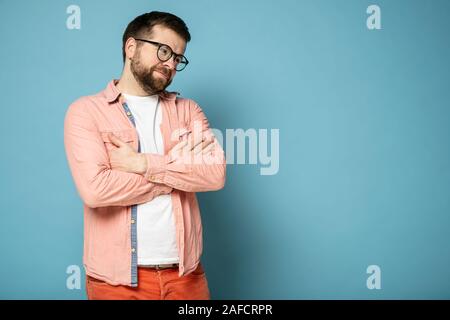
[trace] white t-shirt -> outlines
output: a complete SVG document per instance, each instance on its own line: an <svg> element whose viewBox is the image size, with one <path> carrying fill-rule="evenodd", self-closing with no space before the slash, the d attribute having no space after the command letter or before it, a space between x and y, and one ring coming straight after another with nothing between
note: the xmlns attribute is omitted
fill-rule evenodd
<svg viewBox="0 0 450 320"><path fill-rule="evenodd" d="M172 207L171 194L165 194L156 197L148 202L137 205L137 245L138 265L150 264L179 263L179 258L178 249L176 239L176 233L175 222ZM164 154L164 146L160 126L162 119L162 111L159 105L159 99L158 95L146 96L135 96L124 94L123 95L127 104L134 117L137 131L139 136L141 153L151 153Z"/></svg>

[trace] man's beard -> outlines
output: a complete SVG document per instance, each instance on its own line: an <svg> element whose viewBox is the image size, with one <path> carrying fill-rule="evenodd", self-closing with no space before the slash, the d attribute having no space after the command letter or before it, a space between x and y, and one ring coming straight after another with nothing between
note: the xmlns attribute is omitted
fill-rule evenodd
<svg viewBox="0 0 450 320"><path fill-rule="evenodd" d="M149 68L142 65L139 58L131 60L130 68L132 73L136 80L145 92L151 95L159 93L163 91L171 84L172 80L170 80L170 70L167 69L158 65L155 65ZM168 78L161 77L157 77L153 76L154 71L158 71Z"/></svg>

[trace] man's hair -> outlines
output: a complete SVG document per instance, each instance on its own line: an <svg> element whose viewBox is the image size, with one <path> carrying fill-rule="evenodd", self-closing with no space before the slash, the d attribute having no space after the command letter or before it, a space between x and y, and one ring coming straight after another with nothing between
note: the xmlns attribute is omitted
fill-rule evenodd
<svg viewBox="0 0 450 320"><path fill-rule="evenodd" d="M152 11L153 12L146 13L139 16L129 23L123 35L123 46L122 48L123 60L124 63L126 58L125 48L125 44L129 37L137 38L145 36L151 36L153 27L156 25L161 25L165 27L170 29L175 32L187 42L191 41L191 37L188 28L183 20L175 15L168 13L164 12Z"/></svg>

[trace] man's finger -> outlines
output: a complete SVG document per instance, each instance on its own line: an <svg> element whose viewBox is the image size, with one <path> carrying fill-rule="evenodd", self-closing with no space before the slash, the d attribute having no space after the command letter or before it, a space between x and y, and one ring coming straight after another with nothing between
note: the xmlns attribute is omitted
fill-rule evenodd
<svg viewBox="0 0 450 320"><path fill-rule="evenodd" d="M198 154L199 153L208 146L212 143L212 139L205 139L203 142L198 144L193 150L194 154Z"/></svg>
<svg viewBox="0 0 450 320"><path fill-rule="evenodd" d="M108 134L108 135L112 143L113 143L117 146L122 146L126 143L122 141L111 132L109 133Z"/></svg>
<svg viewBox="0 0 450 320"><path fill-rule="evenodd" d="M173 146L169 152L169 154L173 157L179 157L182 153L182 151L181 151L183 148L187 143L187 142L188 141L184 140L179 142L174 146Z"/></svg>
<svg viewBox="0 0 450 320"><path fill-rule="evenodd" d="M171 150L173 152L175 152L181 149L186 145L188 141L186 140L184 140L180 142L175 145Z"/></svg>
<svg viewBox="0 0 450 320"><path fill-rule="evenodd" d="M188 139L188 144L183 148L183 152L189 152L193 149L200 143L203 141L203 135L201 134L195 133L197 134L189 134Z"/></svg>
<svg viewBox="0 0 450 320"><path fill-rule="evenodd" d="M214 146L214 144L212 142L211 140L211 142L207 147L202 150L202 153L205 154L206 154L213 150Z"/></svg>

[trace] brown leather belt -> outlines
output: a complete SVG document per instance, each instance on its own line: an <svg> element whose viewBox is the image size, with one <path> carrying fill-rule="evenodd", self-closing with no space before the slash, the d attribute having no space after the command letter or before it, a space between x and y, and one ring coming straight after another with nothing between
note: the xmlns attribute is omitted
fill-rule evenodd
<svg viewBox="0 0 450 320"><path fill-rule="evenodd" d="M149 268L156 269L156 270L172 268L178 268L179 264L177 263L172 263L168 264L162 264L144 265L138 265L138 267Z"/></svg>

